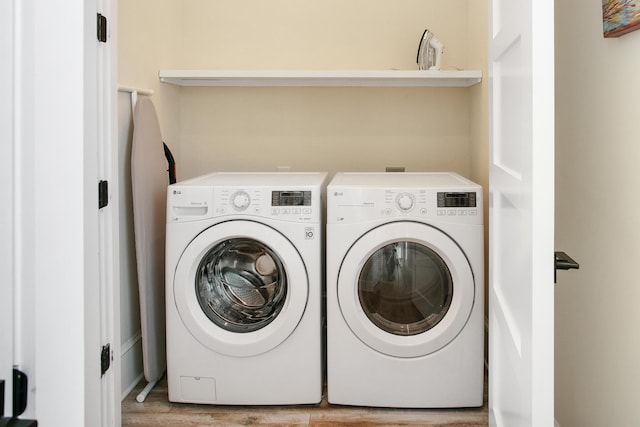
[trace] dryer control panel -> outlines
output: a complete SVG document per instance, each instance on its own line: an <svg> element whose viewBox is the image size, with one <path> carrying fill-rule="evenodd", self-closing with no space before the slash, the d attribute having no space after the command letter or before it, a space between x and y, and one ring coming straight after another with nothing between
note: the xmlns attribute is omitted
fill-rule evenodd
<svg viewBox="0 0 640 427"><path fill-rule="evenodd" d="M401 218L423 220L439 220L472 224L479 224L483 223L482 196L482 189L478 188L473 191L466 189L454 189L443 191L425 188L385 189L334 187L329 186L327 193L328 203L327 221L333 223L350 223L387 218Z"/></svg>

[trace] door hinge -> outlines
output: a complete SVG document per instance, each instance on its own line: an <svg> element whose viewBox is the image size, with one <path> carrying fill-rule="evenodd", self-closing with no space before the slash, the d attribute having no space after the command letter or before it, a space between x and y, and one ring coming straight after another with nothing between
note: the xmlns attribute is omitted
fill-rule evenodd
<svg viewBox="0 0 640 427"><path fill-rule="evenodd" d="M99 209L101 209L107 206L109 202L108 181L102 180L99 183L98 193Z"/></svg>
<svg viewBox="0 0 640 427"><path fill-rule="evenodd" d="M98 41L107 43L107 18L101 14L99 12L97 15L97 37Z"/></svg>
<svg viewBox="0 0 640 427"><path fill-rule="evenodd" d="M14 368L13 371L13 416L17 417L23 413L26 409L27 405L28 391L28 378L26 374L18 369Z"/></svg>
<svg viewBox="0 0 640 427"><path fill-rule="evenodd" d="M108 370L110 368L111 360L110 344L105 344L102 348L100 356L101 362L101 376L105 376L104 375Z"/></svg>

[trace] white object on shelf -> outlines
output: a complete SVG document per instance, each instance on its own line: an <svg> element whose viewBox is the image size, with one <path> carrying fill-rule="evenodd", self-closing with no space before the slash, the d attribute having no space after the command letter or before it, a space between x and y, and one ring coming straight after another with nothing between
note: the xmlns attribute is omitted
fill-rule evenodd
<svg viewBox="0 0 640 427"><path fill-rule="evenodd" d="M182 86L310 86L343 87L365 86L374 87L468 87L480 83L482 79L482 71L478 70L306 70L160 70L159 75L161 82Z"/></svg>
<svg viewBox="0 0 640 427"><path fill-rule="evenodd" d="M419 70L440 70L441 66L444 47L438 38L432 32L427 29L425 29L419 45L417 62Z"/></svg>

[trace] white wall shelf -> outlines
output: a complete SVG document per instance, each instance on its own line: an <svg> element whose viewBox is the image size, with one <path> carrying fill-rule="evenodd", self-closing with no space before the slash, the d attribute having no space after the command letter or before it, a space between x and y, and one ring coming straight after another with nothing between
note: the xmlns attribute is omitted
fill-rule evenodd
<svg viewBox="0 0 640 427"><path fill-rule="evenodd" d="M468 87L478 84L482 81L482 72L478 70L441 70L435 71L415 70L264 70L159 70L160 82L183 86L259 86L336 87L451 87Z"/></svg>

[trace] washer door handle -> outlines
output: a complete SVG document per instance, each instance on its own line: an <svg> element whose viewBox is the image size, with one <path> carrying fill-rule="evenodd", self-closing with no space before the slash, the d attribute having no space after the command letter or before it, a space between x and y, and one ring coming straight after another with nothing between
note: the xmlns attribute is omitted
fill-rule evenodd
<svg viewBox="0 0 640 427"><path fill-rule="evenodd" d="M557 283L557 271L560 270L579 269L579 264L568 255L564 252L560 251L554 251L554 263L555 267L554 272L554 283Z"/></svg>

